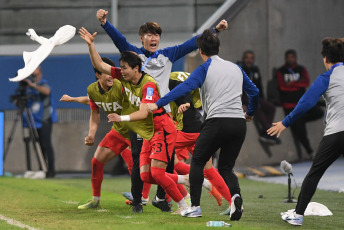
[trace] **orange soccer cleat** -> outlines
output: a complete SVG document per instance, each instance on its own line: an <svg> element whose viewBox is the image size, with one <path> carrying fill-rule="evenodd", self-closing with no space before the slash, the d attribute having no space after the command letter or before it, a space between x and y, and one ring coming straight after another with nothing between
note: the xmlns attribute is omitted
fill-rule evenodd
<svg viewBox="0 0 344 230"><path fill-rule="evenodd" d="M221 206L222 204L222 196L214 186L212 184L212 190L208 192L216 199L218 206Z"/></svg>

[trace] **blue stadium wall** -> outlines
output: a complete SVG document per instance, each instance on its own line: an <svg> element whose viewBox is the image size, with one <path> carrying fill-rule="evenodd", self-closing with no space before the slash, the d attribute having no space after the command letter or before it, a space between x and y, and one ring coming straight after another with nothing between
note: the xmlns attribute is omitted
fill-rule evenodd
<svg viewBox="0 0 344 230"><path fill-rule="evenodd" d="M68 56L52 56L47 58L41 65L43 73L43 77L48 81L52 89L52 92L57 108L85 108L84 106L77 103L67 103L59 102L59 98L64 94L67 94L71 96L81 96L86 95L86 90L88 85L95 81L95 77L91 61L88 55L70 55ZM1 76L0 81L0 89L2 101L0 104L0 110L6 110L17 109L9 100L10 96L13 95L18 87L18 83L9 81L8 78L14 77L19 69L24 68L24 62L22 56L0 56L0 72ZM185 58L182 58L173 65L172 71L183 71ZM119 55L103 55L110 58L115 62L116 66L119 66Z"/></svg>

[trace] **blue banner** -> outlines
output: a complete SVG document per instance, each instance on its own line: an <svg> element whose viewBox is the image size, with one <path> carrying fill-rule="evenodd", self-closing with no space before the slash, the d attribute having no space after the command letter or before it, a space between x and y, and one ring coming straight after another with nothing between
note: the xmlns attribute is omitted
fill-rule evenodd
<svg viewBox="0 0 344 230"><path fill-rule="evenodd" d="M78 103L67 103L58 101L64 93L74 97L87 95L87 89L88 85L94 82L96 78L92 64L89 55L70 55L68 56L49 56L41 65L43 74L43 78L47 80L51 88L54 101L57 108L80 108L89 109L89 107ZM17 109L15 105L10 101L11 95L16 95L18 87L18 82L11 82L7 79L16 76L17 70L24 67L23 56L0 56L0 71L1 75L0 82L0 89L2 102L0 104L0 110L10 110ZM183 71L185 58L183 57L173 64L172 72L175 71ZM102 56L111 58L115 63L116 66L119 66L119 55L102 55Z"/></svg>

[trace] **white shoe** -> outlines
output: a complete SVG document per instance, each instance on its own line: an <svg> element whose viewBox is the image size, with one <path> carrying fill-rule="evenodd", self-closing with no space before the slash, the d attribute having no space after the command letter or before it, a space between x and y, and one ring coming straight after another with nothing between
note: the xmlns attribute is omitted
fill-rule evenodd
<svg viewBox="0 0 344 230"><path fill-rule="evenodd" d="M202 217L202 214L200 206L192 206L185 210L181 211L181 216L186 217Z"/></svg>
<svg viewBox="0 0 344 230"><path fill-rule="evenodd" d="M187 207L180 207L174 212L170 214L174 214L173 215L181 214L182 211L186 211L190 206L185 206Z"/></svg>
<svg viewBox="0 0 344 230"><path fill-rule="evenodd" d="M301 226L303 222L303 216L301 215L299 215L294 212L292 213L289 212L285 213L285 214L281 216L282 220L283 220L288 223L292 225L299 226Z"/></svg>
<svg viewBox="0 0 344 230"><path fill-rule="evenodd" d="M220 213L220 215L230 215L231 213L231 207L229 207L229 208L225 210L225 211Z"/></svg>
<svg viewBox="0 0 344 230"><path fill-rule="evenodd" d="M30 178L35 179L45 179L46 177L46 173L43 171L39 171L35 172L35 174Z"/></svg>
<svg viewBox="0 0 344 230"><path fill-rule="evenodd" d="M25 178L32 178L32 177L35 173L36 172L30 171L26 171L23 176Z"/></svg>
<svg viewBox="0 0 344 230"><path fill-rule="evenodd" d="M142 195L141 202L142 200L142 205L147 205L149 202L149 196L148 198L144 198Z"/></svg>

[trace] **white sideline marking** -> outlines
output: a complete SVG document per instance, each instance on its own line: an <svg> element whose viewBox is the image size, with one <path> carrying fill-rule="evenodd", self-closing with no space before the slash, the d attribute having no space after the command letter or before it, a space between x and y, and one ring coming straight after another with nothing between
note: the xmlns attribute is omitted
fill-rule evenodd
<svg viewBox="0 0 344 230"><path fill-rule="evenodd" d="M38 230L38 229L31 227L27 225L23 224L22 223L18 221L4 216L0 214L0 220L2 220L8 223L8 224L16 226L22 228L30 230Z"/></svg>
<svg viewBox="0 0 344 230"><path fill-rule="evenodd" d="M106 209L98 209L95 211L100 212L108 212L108 210Z"/></svg>
<svg viewBox="0 0 344 230"><path fill-rule="evenodd" d="M126 216L118 215L114 215L117 217L124 219L130 219L133 217L131 216Z"/></svg>
<svg viewBox="0 0 344 230"><path fill-rule="evenodd" d="M74 205L80 203L76 201L62 201L64 200L60 201L67 204L73 204Z"/></svg>

